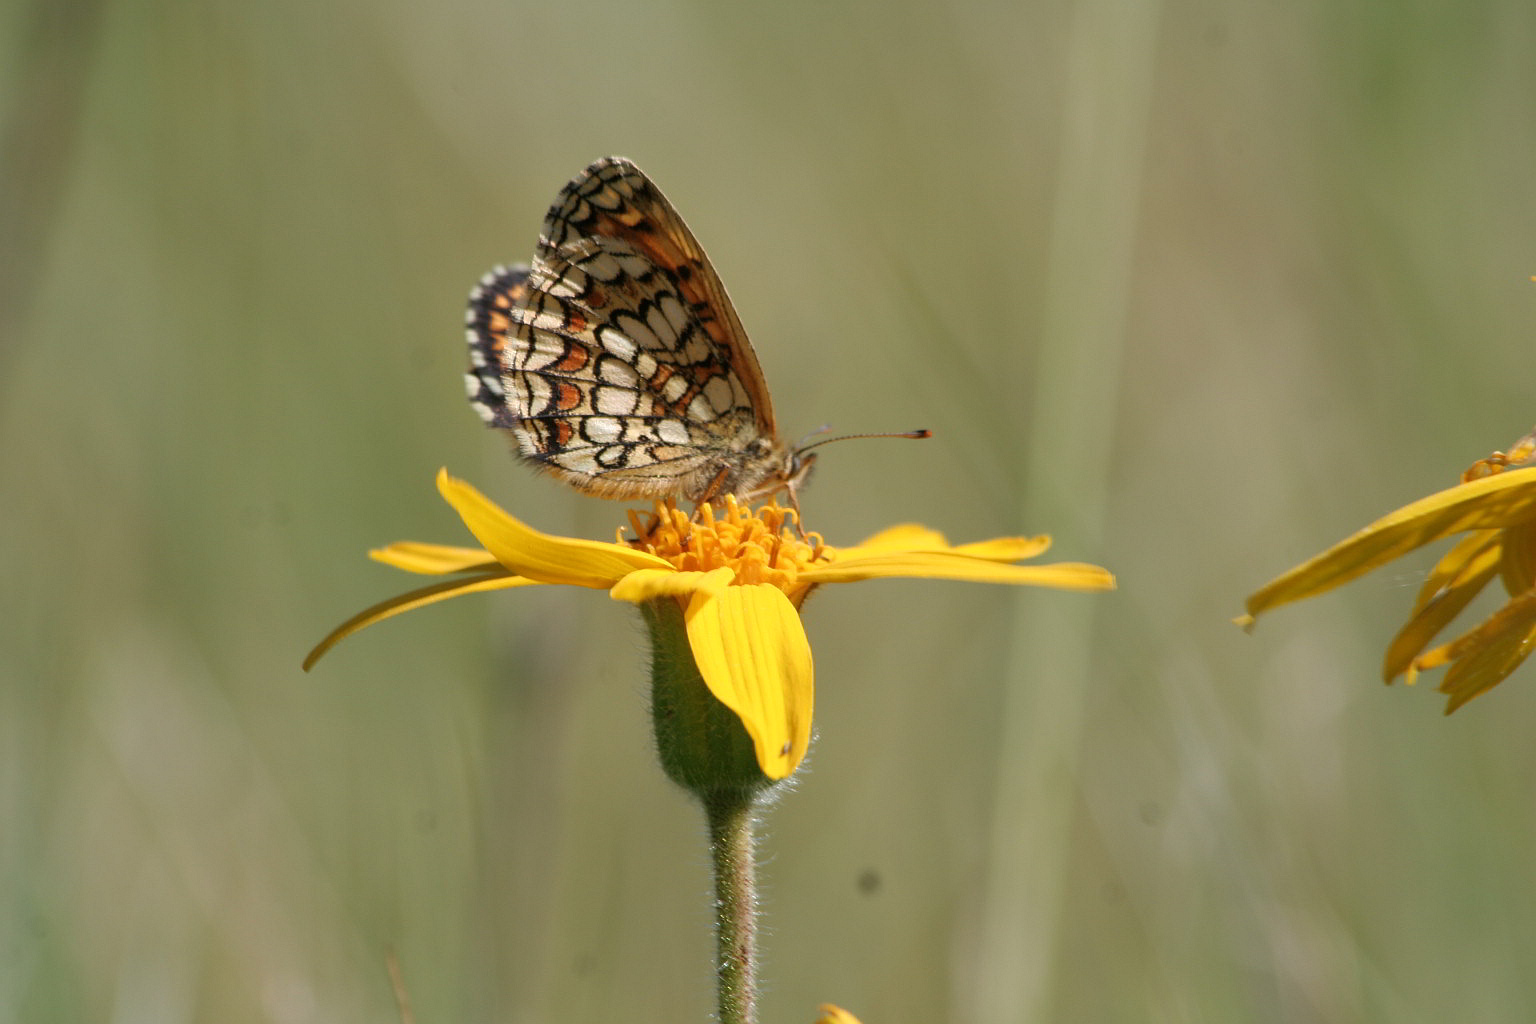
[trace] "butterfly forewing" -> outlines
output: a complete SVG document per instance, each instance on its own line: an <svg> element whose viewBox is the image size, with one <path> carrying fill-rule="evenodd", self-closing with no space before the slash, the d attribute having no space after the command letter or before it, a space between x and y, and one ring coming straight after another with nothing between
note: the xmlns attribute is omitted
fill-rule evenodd
<svg viewBox="0 0 1536 1024"><path fill-rule="evenodd" d="M491 425L512 427L524 456L584 490L610 497L705 497L723 490L760 491L765 480L785 480L789 458L773 433L773 414L755 357L720 282L682 219L641 172L625 160L609 158L596 162L567 186L551 207L531 270L493 271L470 298L471 400ZM487 378L499 363L500 390Z"/></svg>
<svg viewBox="0 0 1536 1024"><path fill-rule="evenodd" d="M731 367L753 397L759 430L768 437L776 433L771 404L756 356L724 287L703 250L673 206L643 172L624 158L612 157L597 160L564 188L547 213L540 240L539 258L548 258L578 239L595 236L624 239L670 279L680 297L694 309L702 327L732 361Z"/></svg>

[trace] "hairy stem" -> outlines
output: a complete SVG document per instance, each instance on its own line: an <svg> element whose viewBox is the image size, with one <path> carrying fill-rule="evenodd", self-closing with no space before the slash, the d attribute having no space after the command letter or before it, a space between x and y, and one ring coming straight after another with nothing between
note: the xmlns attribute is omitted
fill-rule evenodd
<svg viewBox="0 0 1536 1024"><path fill-rule="evenodd" d="M753 856L755 801L750 794L736 789L710 793L704 798L714 867L717 940L717 981L720 1024L756 1024L756 899Z"/></svg>

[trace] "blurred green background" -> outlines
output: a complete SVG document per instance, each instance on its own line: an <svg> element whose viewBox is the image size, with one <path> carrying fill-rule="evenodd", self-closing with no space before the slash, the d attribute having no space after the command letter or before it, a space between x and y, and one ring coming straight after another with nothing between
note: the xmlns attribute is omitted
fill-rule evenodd
<svg viewBox="0 0 1536 1024"><path fill-rule="evenodd" d="M1269 617L1248 637L1228 621L1256 586L1390 509L1455 481L1463 467L1528 430L1536 261L1536 9L1527 3L779 4L760 12L717 4L104 3L30 0L0 9L0 950L0 1021L398 1021L383 964L396 950L419 1022L704 1021L712 1008L707 868L700 815L652 764L639 617L598 593L559 588L464 599L398 619L348 641L306 677L298 660L333 623L416 582L364 559L366 547L396 539L469 541L431 482L445 464L538 528L608 538L623 511L529 474L463 402L462 303L484 269L530 255L544 211L564 182L600 154L630 155L658 181L708 248L754 338L784 431L932 428L932 442L854 442L825 452L805 505L810 525L838 544L909 518L963 539L1050 531L1058 558L1098 561L1119 574L1119 592L1090 597L916 581L829 588L807 607L818 672L817 746L766 830L766 1021L810 1021L828 999L874 1023L1043 1021L1522 1021L1536 1007L1532 668L1448 720L1432 687L1383 688L1377 664L1432 554Z"/></svg>

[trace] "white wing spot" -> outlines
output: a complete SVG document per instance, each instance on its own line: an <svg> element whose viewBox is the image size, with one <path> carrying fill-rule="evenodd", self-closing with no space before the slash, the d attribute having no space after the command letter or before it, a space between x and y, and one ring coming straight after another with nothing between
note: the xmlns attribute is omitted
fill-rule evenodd
<svg viewBox="0 0 1536 1024"><path fill-rule="evenodd" d="M689 404L687 410L688 419L697 423L708 423L715 420L719 414L710 404L705 395L699 394Z"/></svg>
<svg viewBox="0 0 1536 1024"><path fill-rule="evenodd" d="M598 360L596 374L598 379L603 383L635 388L639 386L640 380L638 376L630 365L617 359L607 358Z"/></svg>
<svg viewBox="0 0 1536 1024"><path fill-rule="evenodd" d="M516 383L521 385L520 396L523 400L522 406L519 411L526 414L541 410L546 407L550 399L551 391L548 381L538 374L527 373L515 375L512 379Z"/></svg>
<svg viewBox="0 0 1536 1024"><path fill-rule="evenodd" d="M598 359L596 370L596 376L601 383L637 388L641 380L630 365L617 359L610 358Z"/></svg>
<svg viewBox="0 0 1536 1024"><path fill-rule="evenodd" d="M688 389L689 383L686 377L681 374L675 374L666 381L662 388L662 397L669 403L678 401Z"/></svg>
<svg viewBox="0 0 1536 1024"><path fill-rule="evenodd" d="M639 395L631 390L600 386L594 389L594 407L600 413L611 415L633 415Z"/></svg>
<svg viewBox="0 0 1536 1024"><path fill-rule="evenodd" d="M623 432L621 423L618 419L608 416L591 416L586 418L583 427L583 433L590 440L597 443L617 442L621 437Z"/></svg>
<svg viewBox="0 0 1536 1024"><path fill-rule="evenodd" d="M672 419L663 419L656 424L656 434L659 440L665 443L675 445L689 445L691 440L685 424L680 421Z"/></svg>
<svg viewBox="0 0 1536 1024"><path fill-rule="evenodd" d="M623 362L633 364L638 353L638 348L633 340L611 327L603 327L598 332L598 337L605 350Z"/></svg>

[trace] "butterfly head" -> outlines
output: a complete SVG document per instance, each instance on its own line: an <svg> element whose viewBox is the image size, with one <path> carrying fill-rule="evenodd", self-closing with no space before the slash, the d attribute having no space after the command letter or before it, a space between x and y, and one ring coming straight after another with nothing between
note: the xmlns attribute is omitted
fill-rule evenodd
<svg viewBox="0 0 1536 1024"><path fill-rule="evenodd" d="M787 494L789 505L798 511L798 491L808 478L818 456L811 450L829 443L857 438L880 437L895 437L920 439L932 436L929 430L915 430L893 434L861 434L840 436L790 448L774 438L757 438L746 448L743 469L752 473L743 472L741 482L733 490L739 499L749 503L771 497L781 492ZM811 438L826 431L824 427L810 434Z"/></svg>
<svg viewBox="0 0 1536 1024"><path fill-rule="evenodd" d="M733 490L739 500L749 504L783 493L787 494L790 506L798 509L797 492L807 479L817 457L801 448L791 449L775 438L760 437L751 442L744 452L742 479Z"/></svg>

